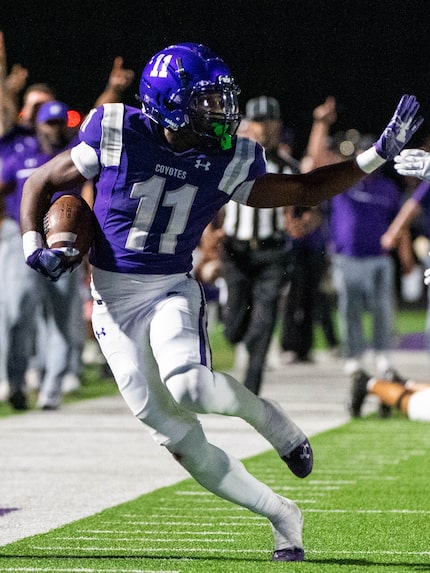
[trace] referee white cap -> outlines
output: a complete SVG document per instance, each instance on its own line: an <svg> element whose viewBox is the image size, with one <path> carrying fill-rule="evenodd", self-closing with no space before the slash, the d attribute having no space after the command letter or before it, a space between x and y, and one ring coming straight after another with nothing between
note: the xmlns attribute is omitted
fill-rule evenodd
<svg viewBox="0 0 430 573"><path fill-rule="evenodd" d="M277 120L281 119L280 104L275 98L266 96L263 95L249 100L246 105L246 119L252 121Z"/></svg>

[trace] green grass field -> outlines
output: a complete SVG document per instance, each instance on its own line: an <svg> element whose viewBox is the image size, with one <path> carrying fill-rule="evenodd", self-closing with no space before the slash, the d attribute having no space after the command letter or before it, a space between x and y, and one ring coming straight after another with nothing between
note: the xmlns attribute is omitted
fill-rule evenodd
<svg viewBox="0 0 430 573"><path fill-rule="evenodd" d="M412 422L395 414L391 419L381 420L373 416L352 421L341 427L313 437L315 468L310 477L303 480L294 477L272 451L245 460L249 470L279 493L295 500L303 510L305 518L304 540L307 559L302 563L271 563L272 538L268 522L263 518L221 500L205 491L191 479L153 492L134 500L42 535L34 536L0 548L0 571L4 572L103 573L125 572L142 573L158 572L171 573L224 572L265 573L269 571L290 571L308 573L404 573L430 571L430 498L428 494L428 460L430 441L430 424Z"/></svg>
<svg viewBox="0 0 430 573"><path fill-rule="evenodd" d="M428 494L428 457L430 446L430 425L411 422L397 415L388 420L380 420L374 417L353 421L338 429L315 436L312 441L316 458L315 470L309 479L301 480L292 476L274 453L269 452L244 461L250 471L278 492L297 501L305 515L304 539L307 561L297 564L271 563L272 538L269 525L266 520L221 500L206 492L191 480L160 490L45 534L27 538L0 548L0 572L88 573L215 572L262 572L283 570L318 573L358 573L430 571L430 498ZM101 377L97 367L86 368L82 389L76 395L66 398L68 402L118 393L112 378ZM425 311L398 312L395 331L398 335L420 332L424 329ZM225 343L220 326L211 333L216 369L230 369L234 350ZM14 414L8 405L0 405L0 416ZM325 343L316 329L316 348L323 348Z"/></svg>

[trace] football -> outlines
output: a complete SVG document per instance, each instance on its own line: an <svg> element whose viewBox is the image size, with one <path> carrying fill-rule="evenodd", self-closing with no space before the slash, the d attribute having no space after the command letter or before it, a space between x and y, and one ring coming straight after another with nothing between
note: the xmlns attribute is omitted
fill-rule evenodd
<svg viewBox="0 0 430 573"><path fill-rule="evenodd" d="M95 235L95 218L93 212L88 204L81 196L67 195L61 196L52 203L44 218L43 225L46 243L49 248L68 248L72 254L69 259L71 264L81 261L90 248Z"/></svg>

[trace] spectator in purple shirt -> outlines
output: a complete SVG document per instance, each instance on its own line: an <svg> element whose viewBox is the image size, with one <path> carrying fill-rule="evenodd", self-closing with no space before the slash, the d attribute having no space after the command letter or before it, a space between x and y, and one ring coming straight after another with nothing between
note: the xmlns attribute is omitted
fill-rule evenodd
<svg viewBox="0 0 430 573"><path fill-rule="evenodd" d="M82 354L82 348L75 349L74 328L83 328L79 289L79 274L69 274L56 284L49 283L34 273L28 273L21 250L13 255L7 251L10 278L4 286L2 296L11 309L3 326L4 350L7 357L7 376L10 388L10 404L17 409L25 409L27 405L25 382L25 374L35 350L34 341L40 329L39 321L46 326L43 343L42 367L44 371L37 405L44 409L56 409L60 404L62 379L68 370L71 353ZM2 223L10 231L4 240L10 240L11 250L19 234L20 215L19 210L24 183L33 171L73 143L67 125L67 107L63 102L51 101L42 105L38 112L36 122L36 136L21 144L18 149L2 162L0 173L0 192L5 198L7 220ZM80 193L79 186L67 193ZM45 350L54 348L55 352Z"/></svg>
<svg viewBox="0 0 430 573"><path fill-rule="evenodd" d="M369 346L376 352L377 371L381 375L393 375L390 353L392 344L394 301L394 266L390 253L381 246L380 239L400 209L401 203L401 191L396 183L379 169L330 201L328 220L330 237L333 281L337 294L339 317L339 332L345 358L345 371L350 374L360 369L368 346L362 323L366 312L370 312L373 321L372 338ZM314 120L308 145L306 161L311 168L344 161L346 157L330 136L330 129L337 120L336 103L334 97L327 97L324 103L314 109ZM357 159L375 140L370 136L363 136L353 149ZM402 244L399 253L402 262L405 253L410 251Z"/></svg>
<svg viewBox="0 0 430 573"><path fill-rule="evenodd" d="M34 351L24 342L35 338L33 326L34 311L37 305L31 298L38 292L31 285L40 277L27 276L27 270L22 257L22 249L15 249L16 239L19 235L19 208L23 184L32 171L74 142L72 138L74 132L68 129L67 107L60 102L55 102L55 93L48 83L39 83L28 86L23 95L23 103L18 116L19 93L23 90L29 72L18 64L13 65L8 75L5 41L0 31L0 199L3 211L0 232L3 240L0 255L0 268L8 268L8 280L4 282L0 299L1 307L4 311L0 317L0 343L2 351L0 358L0 400L9 395L10 404L17 409L27 409L27 401L24 377L29 355ZM67 362L68 389L77 389L79 385L78 374L81 368L82 347L85 337L82 331L80 306L72 315L77 320L71 321L70 307L80 303L77 276L67 277L59 285L46 287L46 280L42 285L42 292L52 291L47 300L52 312L47 313L55 317L46 331L45 320L39 320L39 328L43 329L41 349L44 353L37 352L36 370L45 371L38 403L41 408L53 409L59 406L60 373L65 369L60 362ZM109 101L121 101L124 93L134 79L134 72L124 67L122 57L116 57L105 88L96 101L95 106ZM50 345L46 344L48 329L56 341ZM69 341L73 341L72 351L68 344L66 351L64 334L66 330ZM52 116L50 102L56 105L57 117ZM52 353L45 350L54 346L57 352ZM10 389L2 391L7 384L7 377ZM40 115L41 105L45 111Z"/></svg>
<svg viewBox="0 0 430 573"><path fill-rule="evenodd" d="M392 344L395 295L394 276L394 263L388 251L381 246L381 238L401 208L401 189L395 181L384 174L381 170L378 170L331 201L330 226L333 268L333 279L338 298L339 324L346 359L345 370L349 375L362 367L365 353L369 346L374 352L377 372L382 376L392 369L391 355ZM365 338L363 320L366 312L369 312L372 320L372 332L370 346ZM364 149L370 139L364 137L357 150L357 154ZM399 250L400 257L403 251Z"/></svg>

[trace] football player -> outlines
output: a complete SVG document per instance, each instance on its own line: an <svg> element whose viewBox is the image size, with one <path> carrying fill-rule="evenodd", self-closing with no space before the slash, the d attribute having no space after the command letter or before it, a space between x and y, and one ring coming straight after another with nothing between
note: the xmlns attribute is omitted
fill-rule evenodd
<svg viewBox="0 0 430 573"><path fill-rule="evenodd" d="M406 379L402 378L397 374L393 380L383 379L376 377L372 377L361 369L352 375L351 398L349 408L350 412L353 417L360 417L363 404L367 395L375 395L385 407L382 411L384 412L383 418L389 416L393 407L412 420L430 422L430 384L418 382L412 379Z"/></svg>
<svg viewBox="0 0 430 573"><path fill-rule="evenodd" d="M208 442L195 414L211 412L243 418L267 439L296 476L305 477L312 470L312 449L305 435L277 403L257 397L229 375L213 371L205 321L205 302L200 284L191 277L192 255L206 226L229 200L257 207L296 205L311 206L342 191L388 160L393 159L423 121L417 114L419 106L414 96L404 96L386 130L372 148L358 158L302 175L267 174L263 149L259 144L235 135L240 119L238 100L239 89L224 61L201 44L186 43L170 46L154 55L145 67L140 80L141 110L120 104L107 104L92 111L82 126L79 145L50 161L27 180L23 195L21 217L24 253L28 264L54 281L69 268L65 254L45 248L42 238L42 220L52 193L93 178L96 186L94 212L99 225L91 251L94 331L124 398L134 415L149 428L157 442L165 446L204 488L271 520L274 536L274 561L303 561L302 514L294 502L280 496L248 473L241 462Z"/></svg>

